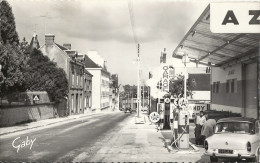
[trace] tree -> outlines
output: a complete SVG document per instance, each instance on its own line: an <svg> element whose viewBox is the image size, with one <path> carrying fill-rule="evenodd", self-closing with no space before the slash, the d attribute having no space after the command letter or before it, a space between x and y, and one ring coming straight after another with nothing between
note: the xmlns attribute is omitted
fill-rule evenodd
<svg viewBox="0 0 260 163"><path fill-rule="evenodd" d="M184 75L179 75L174 79L170 80L169 88L170 92L171 95L176 96L178 97L179 95L183 96L184 94ZM192 96L191 86L190 82L187 82L187 92L186 90L187 96Z"/></svg>
<svg viewBox="0 0 260 163"><path fill-rule="evenodd" d="M16 31L15 19L13 13L12 14L12 9L7 1L6 2L5 0L0 3L0 23L1 21L0 27L1 33L0 31L1 37L1 38L4 44L10 43L11 44L18 45L19 43L19 39L18 35Z"/></svg>
<svg viewBox="0 0 260 163"><path fill-rule="evenodd" d="M0 4L0 62L2 69L1 68L0 79L0 96L11 94L11 93L19 91L24 91L23 83L25 79L23 75L24 70L27 64L26 64L28 57L23 53L21 51L19 47L19 39L17 34L16 29L14 18L11 7L10 6L7 1L2 1Z"/></svg>
<svg viewBox="0 0 260 163"><path fill-rule="evenodd" d="M25 71L24 75L26 79L25 83L25 87L29 90L36 91L47 91L52 101L57 102L59 102L67 96L68 92L68 81L66 77L66 75L63 69L57 67L56 63L52 61L46 56L44 56L40 50L34 49L30 54L30 58L28 61L28 66Z"/></svg>

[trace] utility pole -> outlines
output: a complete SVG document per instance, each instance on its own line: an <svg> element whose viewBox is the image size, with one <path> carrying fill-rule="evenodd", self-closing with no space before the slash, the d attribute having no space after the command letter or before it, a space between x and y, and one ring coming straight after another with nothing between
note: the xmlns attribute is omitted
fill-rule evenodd
<svg viewBox="0 0 260 163"><path fill-rule="evenodd" d="M137 117L139 117L140 107L141 107L140 104L141 104L140 101L141 100L140 95L140 58L139 53L140 49L139 51L140 46L138 43L138 56L137 60L138 64L137 79Z"/></svg>
<svg viewBox="0 0 260 163"><path fill-rule="evenodd" d="M189 59L188 55L185 53L182 59L182 61L184 64L184 98L187 99L186 91L187 93L186 89L187 90L186 80L187 76L186 78L187 71L186 64L190 62Z"/></svg>
<svg viewBox="0 0 260 163"><path fill-rule="evenodd" d="M144 80L143 83L143 102L142 100L143 104L143 108L144 106L144 97L145 93Z"/></svg>
<svg viewBox="0 0 260 163"><path fill-rule="evenodd" d="M129 108L130 107L129 102L129 93L127 93L127 98L128 96L127 100L127 104Z"/></svg>
<svg viewBox="0 0 260 163"><path fill-rule="evenodd" d="M148 114L150 114L150 107L151 109L150 104L150 86L148 86L148 102L147 102L149 107L148 108Z"/></svg>
<svg viewBox="0 0 260 163"><path fill-rule="evenodd" d="M117 95L117 101L118 111L120 109L119 106L120 108L119 102L120 104L120 97L119 99L120 93L120 88L121 84L117 86L119 87L116 88L117 93L116 91Z"/></svg>

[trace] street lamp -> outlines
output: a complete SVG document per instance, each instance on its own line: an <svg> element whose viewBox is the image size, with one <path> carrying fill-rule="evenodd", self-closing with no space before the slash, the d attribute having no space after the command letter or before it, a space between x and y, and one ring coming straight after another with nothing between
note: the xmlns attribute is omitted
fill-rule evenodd
<svg viewBox="0 0 260 163"><path fill-rule="evenodd" d="M187 99L186 90L187 90L186 79L186 72L187 74L186 64L190 62L188 55L188 54L185 53L182 58L182 63L184 63L184 98Z"/></svg>

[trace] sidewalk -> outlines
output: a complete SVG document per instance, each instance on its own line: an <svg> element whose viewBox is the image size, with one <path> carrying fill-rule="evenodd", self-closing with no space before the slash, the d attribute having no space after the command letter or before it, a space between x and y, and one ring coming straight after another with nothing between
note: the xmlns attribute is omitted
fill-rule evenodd
<svg viewBox="0 0 260 163"><path fill-rule="evenodd" d="M4 127L0 128L0 136L9 134L14 133L31 129L33 129L45 127L52 125L57 124L57 125L67 123L72 121L73 120L74 120L86 117L95 115L99 115L104 114L109 112L107 111L104 112L92 113L81 114L68 116L69 117L61 117L49 119L42 120L28 123L21 124L19 125L7 127ZM111 112L112 114L112 111Z"/></svg>
<svg viewBox="0 0 260 163"><path fill-rule="evenodd" d="M151 123L146 115L144 115L146 119L146 124L136 124L134 115L127 121L123 123L125 123L121 130L111 137L106 143L102 144L102 148L92 157L87 161L102 162L106 161L117 162L124 162L128 161L135 162L160 162L164 161L171 162L173 161L178 162L185 162L189 161L194 162L199 162L203 161L202 156L204 151L201 147L198 152L188 153L184 153L181 151L177 152L171 151L167 148L167 139L171 139L171 134L170 130L163 130L157 132L157 126ZM87 158L79 157L72 161L86 161ZM192 137L192 130L190 134Z"/></svg>

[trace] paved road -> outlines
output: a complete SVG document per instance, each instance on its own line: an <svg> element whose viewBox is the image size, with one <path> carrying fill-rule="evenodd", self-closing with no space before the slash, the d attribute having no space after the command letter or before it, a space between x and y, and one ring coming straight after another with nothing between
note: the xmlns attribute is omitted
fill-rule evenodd
<svg viewBox="0 0 260 163"><path fill-rule="evenodd" d="M122 111L117 113L107 113L109 114L96 115L92 117L82 118L68 123L53 127L44 129L37 131L33 131L29 133L24 133L19 135L7 137L0 137L0 161L5 161L67 161L65 162L72 161L76 158L82 153L84 152L85 158L90 157L98 150L102 147L102 144L106 143L111 136L120 130L127 118L129 118L129 114L124 114ZM13 141L16 148L12 146Z"/></svg>

